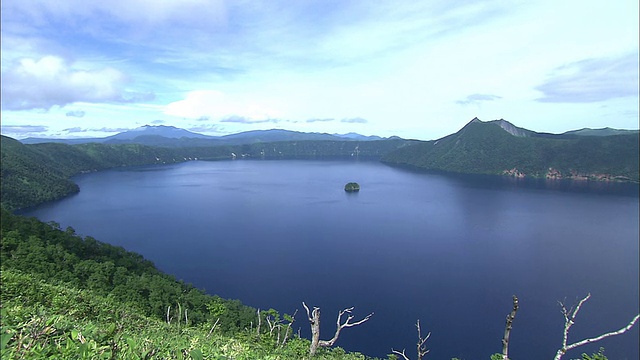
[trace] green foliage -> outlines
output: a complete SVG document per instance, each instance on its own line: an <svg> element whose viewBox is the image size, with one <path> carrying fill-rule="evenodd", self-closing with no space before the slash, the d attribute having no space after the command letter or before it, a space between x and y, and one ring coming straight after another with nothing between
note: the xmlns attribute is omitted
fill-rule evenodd
<svg viewBox="0 0 640 360"><path fill-rule="evenodd" d="M0 357L9 359L32 358L99 359L302 359L308 355L309 340L295 337L279 348L267 335L258 341L245 330L230 335L215 331L211 332L209 323L198 326L182 326L142 315L134 308L87 290L80 290L66 286L50 284L29 274L11 270L2 270L1 277L0 340L1 344ZM363 355L356 353L347 353L339 348L321 350L318 359L366 359Z"/></svg>
<svg viewBox="0 0 640 360"><path fill-rule="evenodd" d="M601 347L598 352L593 354L590 357L588 354L584 353L582 354L581 359L584 360L608 360L608 359L604 354L604 348Z"/></svg>
<svg viewBox="0 0 640 360"><path fill-rule="evenodd" d="M605 174L615 180L639 182L640 178L639 163L640 153L638 133L609 136L551 137L534 136L530 137L518 137L512 135L494 123L472 122L456 133L435 141L418 142L389 153L381 159L385 162L394 164L407 165L432 170L463 173L492 174L501 175L507 170L516 169L530 177L545 177L550 168L557 170L562 176L583 175L588 178L598 180L600 175Z"/></svg>
<svg viewBox="0 0 640 360"><path fill-rule="evenodd" d="M122 248L100 242L90 237L80 238L70 227L63 231L56 227L41 222L34 218L27 218L15 215L3 209L1 218L2 236L0 259L3 269L18 270L49 281L92 291L98 294L137 308L145 315L162 319L166 318L167 308L180 306L188 310L188 321L195 325L209 322L219 318L219 329L226 332L233 332L250 326L253 319L255 310L235 300L228 300L209 295L195 288L157 270L153 264L138 254L126 251ZM184 309L180 315L184 318ZM212 305L216 310L212 312Z"/></svg>
<svg viewBox="0 0 640 360"><path fill-rule="evenodd" d="M0 295L0 358L144 359L301 359L307 356L311 342L293 335L289 325L294 317L271 309L261 313L263 325L260 334L256 334L256 310L237 301L212 296L162 273L140 255L98 241L90 237L80 238L71 227L63 230L56 224L46 224L36 219L17 216L2 208L0 255L1 272ZM334 348L320 350L317 359L366 359L363 355Z"/></svg>

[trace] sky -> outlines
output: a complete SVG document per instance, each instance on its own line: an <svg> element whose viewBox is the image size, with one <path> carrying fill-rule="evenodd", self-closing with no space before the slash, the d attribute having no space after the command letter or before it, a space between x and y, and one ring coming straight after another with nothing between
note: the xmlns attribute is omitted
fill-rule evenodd
<svg viewBox="0 0 640 360"><path fill-rule="evenodd" d="M456 132L476 116L483 121L502 119L532 131L558 133L583 128L639 129L638 92L639 12L637 0L594 1L588 0L491 1L311 0L230 1L218 0L2 0L1 9L1 134L19 139L30 137L78 138L107 136L146 125L173 126L204 134L217 136L258 129L285 129L293 131L387 136L431 140Z"/></svg>

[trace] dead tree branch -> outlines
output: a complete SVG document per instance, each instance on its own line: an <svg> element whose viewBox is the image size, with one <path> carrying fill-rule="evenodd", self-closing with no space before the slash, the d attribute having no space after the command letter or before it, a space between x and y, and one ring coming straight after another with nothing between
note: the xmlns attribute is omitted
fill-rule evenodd
<svg viewBox="0 0 640 360"><path fill-rule="evenodd" d="M590 298L591 294L589 294L577 303L574 310L574 308L567 310L566 306L562 303L560 303L565 320L562 347L557 352L553 360L560 360L565 353L570 350L586 344L596 342L608 337L621 334L631 329L638 321L640 315L636 315L628 324L619 330L610 332L591 338L586 339L567 345L568 335L571 326L575 323L575 319L582 305Z"/></svg>
<svg viewBox="0 0 640 360"><path fill-rule="evenodd" d="M502 341L503 347L503 353L502 351L503 360L509 360L508 353L509 339L513 321L519 308L519 302L517 296L513 295L513 307L511 313L507 315L506 319L506 323L504 336Z"/></svg>
<svg viewBox="0 0 640 360"><path fill-rule="evenodd" d="M422 360L423 356L424 356L430 351L426 347L426 342L429 338L431 334L431 331L423 338L421 332L420 320L418 318L416 325L418 336L418 340L416 345L417 349L417 360ZM405 353L405 349L402 350L402 352L392 349L392 353L402 356L406 360L410 360Z"/></svg>
<svg viewBox="0 0 640 360"><path fill-rule="evenodd" d="M422 357L428 353L429 351L426 347L425 343L431 335L431 331L424 337L422 337L421 333L420 320L418 319L416 323L416 324L418 335L417 350L418 360L422 360Z"/></svg>
<svg viewBox="0 0 640 360"><path fill-rule="evenodd" d="M210 336L213 332L214 331L216 326L218 325L220 318L218 317L216 321L213 325L208 334L207 333L207 338L210 337Z"/></svg>
<svg viewBox="0 0 640 360"><path fill-rule="evenodd" d="M320 308L314 307L311 312L305 302L302 303L307 313L307 316L311 326L312 338L310 349L310 356L313 356L319 346L325 347L329 347L334 345L338 338L342 329L359 325L369 320L374 313L373 312L357 322L350 322L355 317L350 313L353 311L354 307L344 309L339 312L336 323L336 331L332 339L328 340L319 340L320 332ZM342 317L345 313L348 314L346 320L342 323Z"/></svg>
<svg viewBox="0 0 640 360"><path fill-rule="evenodd" d="M404 360L411 360L406 356L405 352L405 349L402 350L402 352L400 352L396 350L392 349L392 353L397 354L403 357Z"/></svg>
<svg viewBox="0 0 640 360"><path fill-rule="evenodd" d="M291 328L292 325L295 321L295 317L298 311L298 309L296 309L293 314L290 318L290 320L285 329L284 339L283 340L281 344L281 345L283 348L287 341L288 340L289 332L292 331ZM285 313L285 317L287 316Z"/></svg>
<svg viewBox="0 0 640 360"><path fill-rule="evenodd" d="M257 326L256 335L258 339L260 338L261 322L261 318L260 309L258 309L257 312Z"/></svg>

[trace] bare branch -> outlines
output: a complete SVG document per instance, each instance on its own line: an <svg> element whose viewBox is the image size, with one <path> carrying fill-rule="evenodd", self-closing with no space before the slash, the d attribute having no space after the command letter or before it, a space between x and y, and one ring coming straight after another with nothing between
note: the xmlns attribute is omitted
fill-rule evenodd
<svg viewBox="0 0 640 360"><path fill-rule="evenodd" d="M418 334L417 351L417 360L421 360L423 356L427 354L430 350L427 349L425 345L426 341L430 338L431 332L430 332L424 337L422 337L421 333L420 320L418 319L416 323L417 330Z"/></svg>
<svg viewBox="0 0 640 360"><path fill-rule="evenodd" d="M271 315L269 314L267 314L267 316L265 318L269 327L269 333L271 336L275 328L277 323L276 323L275 318L273 324L270 319Z"/></svg>
<svg viewBox="0 0 640 360"><path fill-rule="evenodd" d="M513 295L513 307L511 313L507 315L506 322L505 331L504 336L502 341L503 347L503 360L509 360L508 353L508 349L510 333L512 329L512 324L517 312L519 308L519 302L517 296Z"/></svg>
<svg viewBox="0 0 640 360"><path fill-rule="evenodd" d="M609 332L593 338L585 339L581 341L575 343L568 346L566 350L570 350L577 347L590 343L594 342L599 341L607 337L619 335L631 329L639 319L640 315L636 315L626 326L616 331Z"/></svg>
<svg viewBox="0 0 640 360"><path fill-rule="evenodd" d="M423 356L425 356L430 350L427 349L425 345L431 334L431 331L425 336L423 338L421 331L420 320L418 319L415 324L417 329L418 339L416 344L417 356L417 360L422 360ZM392 348L392 353L397 354L401 356L406 360L410 360L406 354L404 349L400 352Z"/></svg>
<svg viewBox="0 0 640 360"><path fill-rule="evenodd" d="M574 309L567 310L564 304L560 303L565 320L565 325L564 329L562 347L557 352L553 360L560 360L567 351L589 343L596 342L608 337L622 334L631 329L638 321L640 315L636 315L628 324L619 330L606 333L595 337L582 340L572 344L567 345L568 333L570 328L575 322L575 318L581 307L590 297L590 294L589 294L579 302Z"/></svg>
<svg viewBox="0 0 640 360"><path fill-rule="evenodd" d="M257 313L257 321L258 319L256 335L259 339L260 336L261 320L260 308L259 310L258 308Z"/></svg>
<svg viewBox="0 0 640 360"><path fill-rule="evenodd" d="M339 311L336 323L337 326L336 331L332 339L328 340L320 340L319 345L325 347L329 346L333 346L337 340L342 329L347 327L351 327L359 325L369 320L374 313L373 312L368 315L363 319L353 323L349 322L355 317L352 315L350 315L354 307L352 307ZM343 324L341 318L345 313L349 314L345 322Z"/></svg>
<svg viewBox="0 0 640 360"><path fill-rule="evenodd" d="M287 325L285 332L284 338L281 344L282 346L283 348L289 336L289 332L293 323L294 321L295 323L295 317L298 311L298 309L296 309L291 317L291 320Z"/></svg>
<svg viewBox="0 0 640 360"><path fill-rule="evenodd" d="M307 315L311 328L312 337L310 347L310 357L313 357L319 345L320 339L319 340L320 334L320 313L319 308L315 307L312 312L309 309L305 302L303 300L303 305L306 311Z"/></svg>
<svg viewBox="0 0 640 360"><path fill-rule="evenodd" d="M402 350L402 352L400 352L396 350L392 349L392 353L393 353L397 354L401 356L406 360L411 360L406 356L405 352L405 349Z"/></svg>
<svg viewBox="0 0 640 360"><path fill-rule="evenodd" d="M310 323L312 336L310 348L310 356L314 356L318 346L327 347L333 346L338 339L340 333L343 328L356 326L368 321L373 314L373 312L357 322L351 322L355 316L350 315L354 307L344 309L339 312L336 322L336 331L332 339L328 340L320 340L320 308L314 307L311 312L304 301L303 305L307 313L307 316ZM342 322L342 317L345 313L349 314L344 322Z"/></svg>
<svg viewBox="0 0 640 360"><path fill-rule="evenodd" d="M308 307L304 301L302 303L304 308L305 308L307 315L309 321L312 322L313 320L312 316ZM314 308L314 312L315 310L317 308Z"/></svg>
<svg viewBox="0 0 640 360"><path fill-rule="evenodd" d="M212 327L207 335L207 338L212 334L216 326L217 326L220 319L219 316L216 321Z"/></svg>

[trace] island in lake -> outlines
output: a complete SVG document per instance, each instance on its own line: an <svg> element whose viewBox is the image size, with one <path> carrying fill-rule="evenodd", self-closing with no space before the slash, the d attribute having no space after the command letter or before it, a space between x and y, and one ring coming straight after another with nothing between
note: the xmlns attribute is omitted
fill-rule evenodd
<svg viewBox="0 0 640 360"><path fill-rule="evenodd" d="M350 182L346 184L344 190L347 192L357 192L360 190L360 186L358 183L354 182Z"/></svg>

